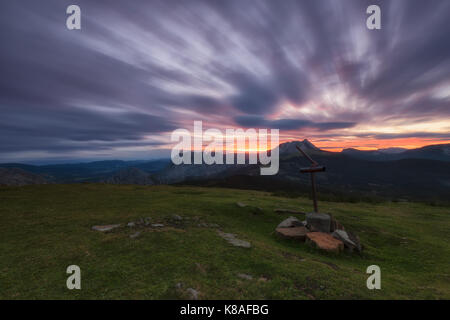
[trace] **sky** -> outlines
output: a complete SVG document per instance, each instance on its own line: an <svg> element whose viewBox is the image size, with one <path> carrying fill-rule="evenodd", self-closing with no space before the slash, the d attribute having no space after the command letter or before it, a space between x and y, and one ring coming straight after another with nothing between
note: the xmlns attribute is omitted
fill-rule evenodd
<svg viewBox="0 0 450 320"><path fill-rule="evenodd" d="M1 4L0 33L0 162L61 161L76 159L150 159L169 155L171 132L178 128L192 129L194 121L202 120L204 128L279 128L281 142L307 139L323 149L337 152L343 148L372 149L392 147L413 148L433 144L450 143L450 0L398 0L394 1L334 0L249 0L131 1L43 0L37 1L3 0ZM381 7L381 30L368 30L366 7L375 3ZM72 3L81 7L81 30L68 30L66 9Z"/></svg>

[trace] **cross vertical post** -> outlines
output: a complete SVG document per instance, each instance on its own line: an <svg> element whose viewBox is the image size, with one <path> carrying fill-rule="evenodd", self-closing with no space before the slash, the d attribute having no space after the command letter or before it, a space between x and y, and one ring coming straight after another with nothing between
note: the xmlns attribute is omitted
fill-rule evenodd
<svg viewBox="0 0 450 320"><path fill-rule="evenodd" d="M326 170L325 166L321 166L315 161L307 154L303 151L300 147L296 146L297 150L301 152L312 164L311 167L303 168L299 169L301 173L310 173L311 177L312 196L314 209L314 212L316 213L320 212L318 210L317 198L315 180L315 173L318 172L322 172Z"/></svg>
<svg viewBox="0 0 450 320"><path fill-rule="evenodd" d="M314 208L314 212L317 213L318 213L318 209L317 200L316 191L315 180L315 176L314 172L311 172L311 177L312 191L312 195Z"/></svg>

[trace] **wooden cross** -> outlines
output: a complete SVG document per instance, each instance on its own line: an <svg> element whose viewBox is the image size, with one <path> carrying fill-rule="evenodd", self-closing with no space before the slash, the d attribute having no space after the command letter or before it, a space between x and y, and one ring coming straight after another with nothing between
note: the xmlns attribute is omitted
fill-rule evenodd
<svg viewBox="0 0 450 320"><path fill-rule="evenodd" d="M315 161L299 147L297 146L296 145L297 150L298 150L312 163L311 167L301 168L300 171L302 173L311 173L312 195L314 207L314 213L318 213L317 199L316 192L315 180L315 176L314 176L316 172L321 172L325 171L326 167L325 166L321 166Z"/></svg>

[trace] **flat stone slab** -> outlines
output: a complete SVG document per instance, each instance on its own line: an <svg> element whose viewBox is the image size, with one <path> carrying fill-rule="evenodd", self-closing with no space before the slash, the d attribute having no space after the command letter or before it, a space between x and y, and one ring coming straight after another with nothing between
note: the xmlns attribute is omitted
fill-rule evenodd
<svg viewBox="0 0 450 320"><path fill-rule="evenodd" d="M252 280L253 278L253 276L247 274L239 273L236 275L240 278L247 280Z"/></svg>
<svg viewBox="0 0 450 320"><path fill-rule="evenodd" d="M292 239L304 242L306 239L306 234L308 233L308 229L306 227L300 226L301 227L283 228L277 228L276 231L277 234L284 238Z"/></svg>
<svg viewBox="0 0 450 320"><path fill-rule="evenodd" d="M246 204L241 202L237 202L237 204L236 202L237 206L243 208L247 206Z"/></svg>
<svg viewBox="0 0 450 320"><path fill-rule="evenodd" d="M288 218L282 221L277 227L278 228L290 228L295 227L304 226L302 222L296 218L291 216L291 217Z"/></svg>
<svg viewBox="0 0 450 320"><path fill-rule="evenodd" d="M160 228L164 227L164 224L160 224L156 223L157 224L151 224L152 227L156 228Z"/></svg>
<svg viewBox="0 0 450 320"><path fill-rule="evenodd" d="M306 234L306 242L312 246L325 251L329 252L338 253L344 250L344 243L340 240L336 239L328 233L318 232L310 232Z"/></svg>
<svg viewBox="0 0 450 320"><path fill-rule="evenodd" d="M307 213L306 215L307 227L312 231L322 232L326 233L330 232L331 228L331 219L330 215L322 213Z"/></svg>
<svg viewBox="0 0 450 320"><path fill-rule="evenodd" d="M112 230L116 228L120 227L121 224L113 224L109 225L102 225L94 226L93 225L92 230L104 232Z"/></svg>
<svg viewBox="0 0 450 320"><path fill-rule="evenodd" d="M252 247L250 246L252 245L248 242L243 240L238 239L235 234L227 233L221 232L223 231L218 231L219 236L220 236L234 246L248 248Z"/></svg>

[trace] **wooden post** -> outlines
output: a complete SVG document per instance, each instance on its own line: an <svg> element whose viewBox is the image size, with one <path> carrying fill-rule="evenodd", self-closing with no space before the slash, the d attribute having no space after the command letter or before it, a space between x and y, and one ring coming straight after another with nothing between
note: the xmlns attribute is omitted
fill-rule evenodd
<svg viewBox="0 0 450 320"><path fill-rule="evenodd" d="M314 172L311 172L311 177L312 191L312 195L314 208L314 212L317 213L318 213L318 209L317 200L316 192L315 179Z"/></svg>
<svg viewBox="0 0 450 320"><path fill-rule="evenodd" d="M297 145L296 148L312 163L311 167L303 168L299 169L301 173L310 173L311 177L312 195L314 210L315 214L316 213L320 212L318 210L317 198L315 180L315 173L318 172L322 172L326 170L325 166L321 166L308 155L300 148Z"/></svg>

